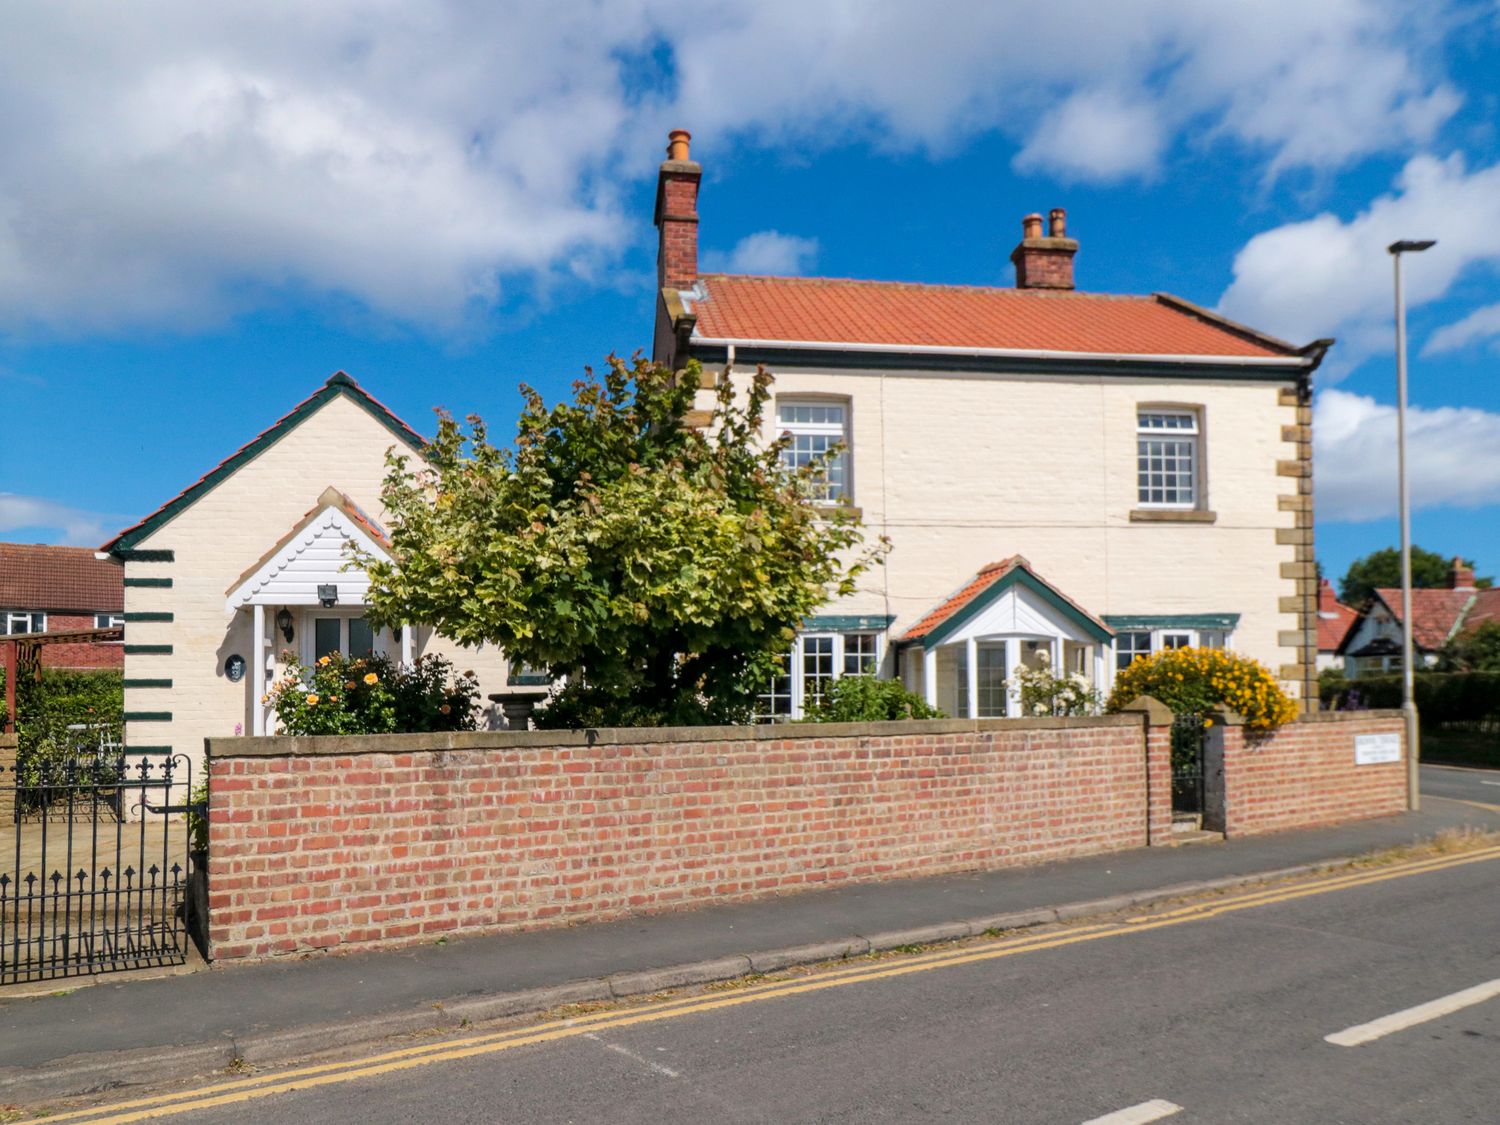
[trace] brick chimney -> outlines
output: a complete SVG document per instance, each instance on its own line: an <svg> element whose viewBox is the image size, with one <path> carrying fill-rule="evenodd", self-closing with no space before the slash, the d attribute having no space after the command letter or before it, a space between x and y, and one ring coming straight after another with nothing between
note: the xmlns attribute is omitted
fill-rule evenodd
<svg viewBox="0 0 1500 1125"><path fill-rule="evenodd" d="M1449 574L1449 588L1456 590L1471 590L1475 589L1473 569L1467 565L1461 557L1454 557L1451 562Z"/></svg>
<svg viewBox="0 0 1500 1125"><path fill-rule="evenodd" d="M1023 218L1023 239L1012 252L1011 259L1015 266L1017 288L1074 290L1073 259L1079 244L1066 236L1066 211L1055 207L1049 214L1049 228L1046 238L1042 234L1042 216L1033 212Z"/></svg>
<svg viewBox="0 0 1500 1125"><path fill-rule="evenodd" d="M691 137L689 131L678 129L670 131L666 159L660 166L654 220L659 230L658 288L687 289L694 284L698 275L698 225L697 198L701 177L701 165L690 160L689 149Z"/></svg>

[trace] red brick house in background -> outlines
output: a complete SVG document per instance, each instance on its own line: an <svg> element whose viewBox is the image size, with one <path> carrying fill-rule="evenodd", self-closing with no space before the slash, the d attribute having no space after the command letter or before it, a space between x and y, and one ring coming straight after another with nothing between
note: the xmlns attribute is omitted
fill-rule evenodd
<svg viewBox="0 0 1500 1125"><path fill-rule="evenodd" d="M63 633L124 626L123 569L115 560L96 560L93 549L45 545L0 543L0 636L40 633ZM115 642L71 644L47 644L40 649L43 667L82 669L123 668L122 644Z"/></svg>

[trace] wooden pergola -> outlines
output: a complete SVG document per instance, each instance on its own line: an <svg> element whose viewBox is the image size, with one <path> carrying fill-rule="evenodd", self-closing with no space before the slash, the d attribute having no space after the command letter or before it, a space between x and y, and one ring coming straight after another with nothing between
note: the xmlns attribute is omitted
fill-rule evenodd
<svg viewBox="0 0 1500 1125"><path fill-rule="evenodd" d="M10 733L16 731L17 685L21 676L26 675L39 680L42 670L41 649L50 644L83 644L116 641L123 641L124 633L123 627L117 626L110 628L41 633L18 634L0 638L0 664L5 674L5 708L3 722L0 722L0 733Z"/></svg>

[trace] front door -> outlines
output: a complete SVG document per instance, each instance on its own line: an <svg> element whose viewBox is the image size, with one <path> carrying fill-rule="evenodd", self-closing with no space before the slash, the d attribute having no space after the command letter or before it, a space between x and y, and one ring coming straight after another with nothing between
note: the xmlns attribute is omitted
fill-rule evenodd
<svg viewBox="0 0 1500 1125"><path fill-rule="evenodd" d="M359 610L340 612L317 609L306 610L302 632L304 662L312 663L327 655L338 653L350 658L365 657L388 652L389 635L387 631L375 631Z"/></svg>

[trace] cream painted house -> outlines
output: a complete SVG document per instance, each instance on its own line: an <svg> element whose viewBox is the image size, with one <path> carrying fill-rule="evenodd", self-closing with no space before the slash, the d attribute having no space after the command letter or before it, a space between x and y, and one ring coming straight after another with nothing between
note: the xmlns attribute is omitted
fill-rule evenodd
<svg viewBox="0 0 1500 1125"><path fill-rule="evenodd" d="M100 549L124 563L124 665L126 744L134 752L185 754L199 762L204 738L275 732L274 716L260 701L290 652L307 663L328 652L379 652L407 662L427 652L448 656L458 671L476 671L482 696L506 689L506 665L498 649L463 650L425 627L372 631L365 619L368 579L346 559L349 543L380 557L387 549L380 500L386 452L394 447L420 457L424 440L342 372L337 373L323 387L172 500ZM482 722L498 726L498 717L487 712Z"/></svg>
<svg viewBox="0 0 1500 1125"><path fill-rule="evenodd" d="M1166 294L1127 296L1076 292L1064 212L1027 216L1014 253L1015 286L985 287L705 274L697 264L699 165L689 159L688 134L676 131L660 170L655 219L659 232L659 285L654 357L677 368L694 358L704 366L703 409L718 378L746 380L759 363L775 374L775 405L764 436L789 435L788 461L806 460L837 443L845 448L827 474L827 501L857 507L871 535L888 535L893 550L855 593L805 623L780 680L764 701L766 714L798 716L836 677L875 666L883 676L899 676L949 713L979 717L1017 713L1017 699L1004 687L1019 661L1045 661L1108 690L1116 670L1145 652L1188 645L1228 646L1266 663L1295 695L1316 701L1317 595L1312 526L1310 381L1331 340L1295 347Z"/></svg>

